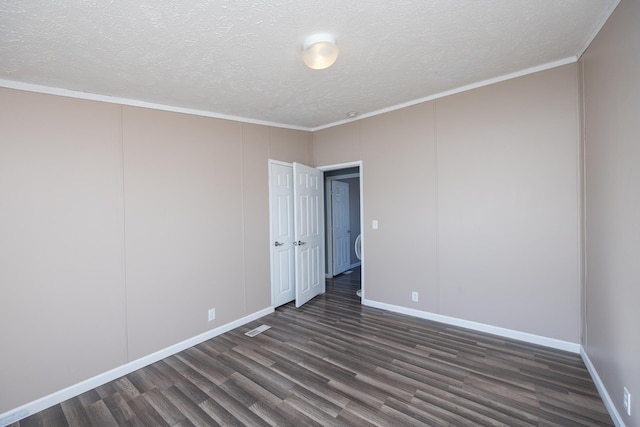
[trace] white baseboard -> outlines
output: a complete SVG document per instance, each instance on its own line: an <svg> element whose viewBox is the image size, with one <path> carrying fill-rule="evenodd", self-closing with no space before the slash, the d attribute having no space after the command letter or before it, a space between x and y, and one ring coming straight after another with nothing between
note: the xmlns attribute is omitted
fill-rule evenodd
<svg viewBox="0 0 640 427"><path fill-rule="evenodd" d="M114 380L193 346L274 312L274 307L268 307L264 309L206 332L123 365L36 400L4 413L0 414L0 426L6 426L30 415L48 408L90 390Z"/></svg>
<svg viewBox="0 0 640 427"><path fill-rule="evenodd" d="M580 344L570 342L523 332L466 320L456 318L404 307L363 299L362 304L368 306L430 320L492 334L508 338L514 339L574 353L580 353Z"/></svg>
<svg viewBox="0 0 640 427"><path fill-rule="evenodd" d="M610 396L586 352L586 351L582 345L580 348L580 354L584 362L586 367L590 374L601 397L605 406L609 413L614 423L618 427L626 427Z"/></svg>
<svg viewBox="0 0 640 427"><path fill-rule="evenodd" d="M38 412L144 367L205 341L274 312L274 307L269 307L262 310L151 354L41 398L4 413L0 415L0 426L6 426L27 417L31 414ZM483 324L394 305L363 299L362 304L368 306L417 317L520 340L580 354L612 419L617 427L625 427L624 423L604 385L583 347L578 344Z"/></svg>
<svg viewBox="0 0 640 427"><path fill-rule="evenodd" d="M586 367L590 374L608 412L612 419L616 427L625 427L625 424L615 406L609 394L587 354L583 346L579 344L536 335L470 321L455 318L389 304L363 299L362 304L368 306L417 317L457 326L532 343L579 354L584 362Z"/></svg>

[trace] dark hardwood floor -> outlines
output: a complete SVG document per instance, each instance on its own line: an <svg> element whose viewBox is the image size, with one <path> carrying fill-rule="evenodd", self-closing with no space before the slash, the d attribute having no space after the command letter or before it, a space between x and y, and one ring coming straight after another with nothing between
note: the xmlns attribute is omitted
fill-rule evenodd
<svg viewBox="0 0 640 427"><path fill-rule="evenodd" d="M362 306L355 293L359 286L359 268L352 273L328 281L326 294L317 297L299 310L290 304L277 309L275 313L191 348L20 421L12 426L165 426L249 425L253 426L354 425L396 426L415 425L444 426L482 425L535 426L604 426L613 424L580 357L573 354ZM264 323L272 327L251 339L244 333Z"/></svg>

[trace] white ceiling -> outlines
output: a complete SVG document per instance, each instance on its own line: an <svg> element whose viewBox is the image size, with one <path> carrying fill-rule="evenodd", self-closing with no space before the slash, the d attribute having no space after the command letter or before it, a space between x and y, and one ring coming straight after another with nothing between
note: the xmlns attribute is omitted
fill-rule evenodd
<svg viewBox="0 0 640 427"><path fill-rule="evenodd" d="M347 112L354 111L362 117L506 77L576 61L620 0L196 0L112 1L100 0L0 0L0 86L54 92L51 88L64 89L63 93L97 99L94 95L115 97L114 101L137 105L158 104L174 110L186 109L209 115L313 130L345 121ZM310 70L299 59L303 38L317 32L331 32L336 38L341 52L334 66L325 70Z"/></svg>

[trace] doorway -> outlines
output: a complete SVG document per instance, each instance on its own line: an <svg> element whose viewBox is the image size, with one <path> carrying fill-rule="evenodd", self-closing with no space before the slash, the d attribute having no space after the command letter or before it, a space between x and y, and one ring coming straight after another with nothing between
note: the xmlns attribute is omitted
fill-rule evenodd
<svg viewBox="0 0 640 427"><path fill-rule="evenodd" d="M361 203L360 172L359 167L350 167L325 172L325 223L326 237L325 241L326 251L326 277L331 278L351 269L360 266L361 262L356 246L358 238L361 234Z"/></svg>
<svg viewBox="0 0 640 427"><path fill-rule="evenodd" d="M359 281L361 288L358 295L364 298L364 255L363 220L364 216L363 203L363 178L362 161L317 167L324 171L325 185L325 223L326 271L327 283L339 283L344 275L351 275L349 282ZM335 196L336 182L348 184L349 192L348 202L344 199L344 193L338 195L337 201ZM344 192L347 187L338 183L338 191ZM347 246L348 266L345 261L345 246ZM345 203L349 204L349 209L344 208ZM348 215L349 219L345 220L344 215ZM343 242L348 240L348 244Z"/></svg>
<svg viewBox="0 0 640 427"><path fill-rule="evenodd" d="M295 299L296 307L300 307L318 294L325 292L324 189L323 174L321 170L295 162L293 164L269 160L269 175L270 243L272 305L276 307L287 303Z"/></svg>
<svg viewBox="0 0 640 427"><path fill-rule="evenodd" d="M358 191L354 201L358 219L355 236L349 238L348 248L350 261L354 240L360 232L363 214L362 205L362 161L357 162L313 168L296 163L286 163L269 159L270 244L272 305L277 307L295 299L298 307L318 294L325 292L325 279L329 270L325 269L327 235L326 231L325 198L331 192L325 190L324 173L330 176L340 176L344 179L358 178L354 184ZM344 177L349 169L354 176ZM364 255L364 239L362 239L361 252ZM310 182L314 182L315 190L309 187ZM364 274L362 273L360 282L364 285Z"/></svg>

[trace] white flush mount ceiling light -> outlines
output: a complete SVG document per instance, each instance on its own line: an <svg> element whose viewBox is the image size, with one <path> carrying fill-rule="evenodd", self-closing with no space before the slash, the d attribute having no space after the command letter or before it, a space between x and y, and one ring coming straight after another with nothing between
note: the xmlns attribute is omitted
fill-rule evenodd
<svg viewBox="0 0 640 427"><path fill-rule="evenodd" d="M336 44L335 37L330 34L324 33L320 33L309 36L304 40L303 47L302 58L304 63L310 68L318 70L324 69L330 67L336 61L338 54L338 48Z"/></svg>

